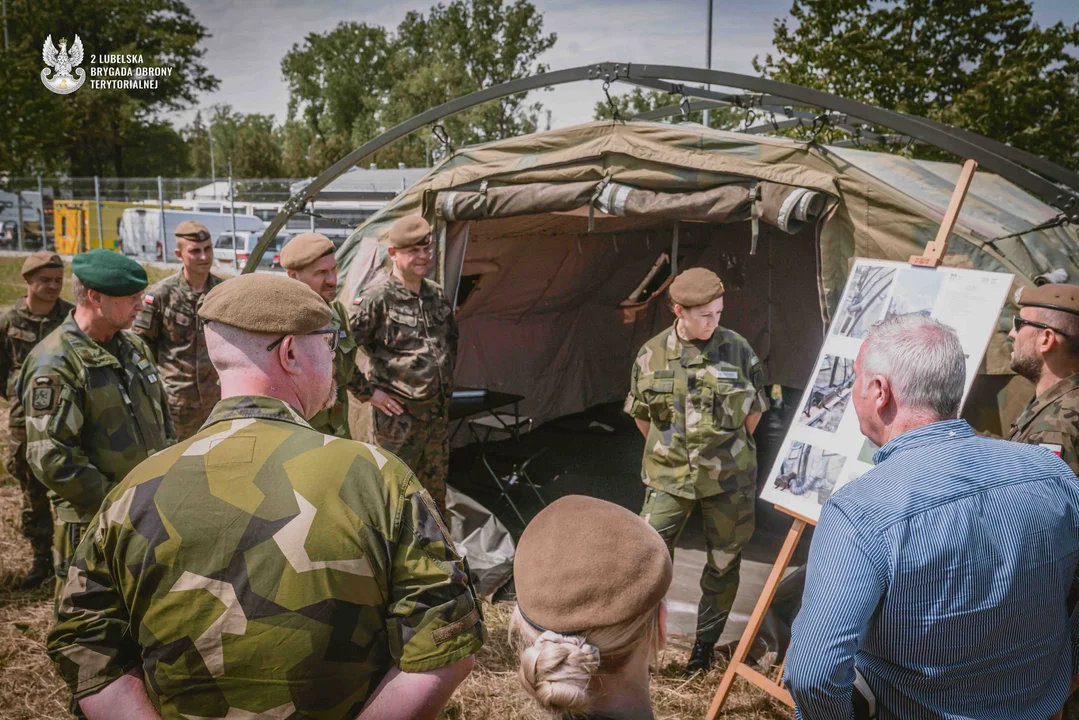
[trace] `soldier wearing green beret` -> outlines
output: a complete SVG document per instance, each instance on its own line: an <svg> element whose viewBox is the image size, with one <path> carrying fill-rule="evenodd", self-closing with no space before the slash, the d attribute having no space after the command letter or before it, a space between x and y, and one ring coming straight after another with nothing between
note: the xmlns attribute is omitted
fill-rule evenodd
<svg viewBox="0 0 1079 720"><path fill-rule="evenodd" d="M364 290L354 303L351 325L356 341L371 361L368 375L356 371L349 388L362 400L369 400L372 409L371 426L373 441L402 458L445 511L446 480L449 466L449 402L453 389L453 373L457 352L458 330L451 307L440 286L425 277L430 265L432 238L431 226L419 215L402 217L390 227L388 254L394 266L385 279Z"/></svg>
<svg viewBox="0 0 1079 720"><path fill-rule="evenodd" d="M31 570L22 582L22 589L36 588L53 574L52 552L53 521L46 489L33 475L26 463L26 441L25 418L21 399L15 389L25 359L36 344L62 323L74 306L60 297L63 287L64 265L59 255L50 251L39 251L27 257L20 271L27 287L27 294L18 300L15 306L0 316L0 384L9 403L8 472L18 480L22 493L21 529L23 536L30 541L33 557Z"/></svg>
<svg viewBox="0 0 1079 720"><path fill-rule="evenodd" d="M101 249L77 255L72 262L75 310L30 352L15 388L26 412L27 462L33 473L49 490L57 520L53 537L55 574L59 587L67 576L69 561L108 490L144 459L175 441L163 386L145 342L129 330L140 307L147 280L145 271L134 259Z"/></svg>
<svg viewBox="0 0 1079 720"><path fill-rule="evenodd" d="M1009 336L1013 343L1011 362L1012 369L1035 384L1035 398L1013 423L1009 440L1040 445L1060 456L1074 472L1079 473L1079 323L1079 286L1064 284L1048 284L1040 287L1019 289L1016 299L1020 314L1013 316L1013 325Z"/></svg>
<svg viewBox="0 0 1079 720"><path fill-rule="evenodd" d="M634 418L645 440L642 477L648 487L642 515L666 542L673 555L674 547L695 505L701 504L708 554L700 582L703 594L698 609L696 639L687 671L707 670L736 596L742 548L753 536L757 462L753 431L769 405L760 362L744 337L719 325L724 289L719 277L705 268L693 268L678 275L669 290L676 318L675 324L644 344L634 364L625 411Z"/></svg>
<svg viewBox="0 0 1079 720"><path fill-rule="evenodd" d="M304 284L280 275L252 274L229 280L210 292L200 308L211 358L220 375L223 397L200 433L144 461L108 494L91 536L80 546L60 600L59 620L49 636L48 649L81 709L90 717L112 717L110 710L155 709L167 718L434 718L471 666L486 637L480 610L463 558L458 555L430 497L403 462L376 447L319 433L306 421L334 402L332 366L337 337L328 303Z"/></svg>
<svg viewBox="0 0 1079 720"><path fill-rule="evenodd" d="M183 439L196 433L220 398L219 380L206 352L205 341L196 313L199 303L208 291L224 281L210 272L214 258L212 238L207 228L197 221L185 220L175 228L175 254L182 264L181 271L149 287L143 297L143 304L134 324L134 331L146 341L158 367L167 392L170 414L176 427L178 438Z"/></svg>
<svg viewBox="0 0 1079 720"><path fill-rule="evenodd" d="M347 389L356 371L356 344L349 325L349 318L345 305L335 298L337 289L337 267L334 244L326 236L318 233L304 233L294 237L285 245L280 254L280 263L289 277L297 279L310 287L328 303L333 313L331 326L338 331L339 337L334 363L334 376L337 388L336 401L332 407L321 412L309 421L312 427L324 433L351 440L348 418L348 398Z"/></svg>

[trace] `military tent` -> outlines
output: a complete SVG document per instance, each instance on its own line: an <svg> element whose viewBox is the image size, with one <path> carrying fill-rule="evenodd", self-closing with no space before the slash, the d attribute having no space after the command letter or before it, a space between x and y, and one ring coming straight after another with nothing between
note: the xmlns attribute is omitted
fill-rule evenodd
<svg viewBox="0 0 1079 720"><path fill-rule="evenodd" d="M640 345L673 321L664 290L675 272L698 264L716 270L728 288L722 323L744 335L763 360L767 382L803 388L855 256L905 261L934 238L959 173L960 166L787 139L712 130L696 124L602 121L458 149L357 229L337 253L342 275L339 297L350 302L386 268L384 232L400 216L422 212L440 235L434 273L455 305L461 336L456 383L525 395L523 410L539 422L625 397L631 364ZM1079 235L1067 225L1030 230L1057 218L1057 211L1000 177L978 171L949 244L945 265L1014 273L1018 287L1056 269L1079 281ZM1005 307L984 362L981 398L991 400L1009 381L1009 304ZM998 433L1026 399L1011 392L1011 406L978 423Z"/></svg>

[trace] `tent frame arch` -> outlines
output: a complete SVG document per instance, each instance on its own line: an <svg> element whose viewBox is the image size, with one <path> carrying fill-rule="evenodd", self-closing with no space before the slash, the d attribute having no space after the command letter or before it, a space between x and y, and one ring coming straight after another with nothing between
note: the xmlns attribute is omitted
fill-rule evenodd
<svg viewBox="0 0 1079 720"><path fill-rule="evenodd" d="M486 102L537 89L584 81L618 82L703 99L710 107L733 106L765 113L785 112L788 106L819 108L823 113L815 116L800 110L795 117L812 117L815 122L827 123L870 142L887 138L850 125L848 119L894 130L907 139L927 144L966 159L975 159L981 167L1017 185L1059 211L1067 221L1079 222L1079 175L1048 160L982 136L919 117L887 110L813 89L758 77L693 67L621 63L600 63L533 75L471 93L425 111L392 128L341 158L288 200L263 233L243 268L243 274L255 271L267 247L294 214L301 211L327 185L377 151L404 136L445 117ZM729 94L684 84L693 83L743 89L741 94ZM657 119L682 111L675 106L643 115L639 119ZM745 128L759 133L760 128Z"/></svg>

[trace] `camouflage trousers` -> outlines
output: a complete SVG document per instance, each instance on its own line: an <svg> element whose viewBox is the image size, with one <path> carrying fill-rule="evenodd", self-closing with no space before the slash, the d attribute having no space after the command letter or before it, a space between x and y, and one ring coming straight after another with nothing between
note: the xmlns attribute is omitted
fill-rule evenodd
<svg viewBox="0 0 1079 720"><path fill-rule="evenodd" d="M696 635L698 640L712 644L717 643L723 631L737 593L742 549L752 536L755 522L755 494L753 485L748 485L743 489L698 499L683 498L649 487L646 496L641 515L660 535L667 545L673 559L675 546L695 506L699 503L702 509L707 557L700 581L702 596L699 602Z"/></svg>
<svg viewBox="0 0 1079 720"><path fill-rule="evenodd" d="M7 471L19 482L22 496L21 525L22 535L30 542L34 557L47 556L51 550L53 531L51 504L47 496L48 490L33 474L26 461L26 439L25 430L17 428L9 431Z"/></svg>
<svg viewBox="0 0 1079 720"><path fill-rule="evenodd" d="M58 602L64 586L67 580L68 571L79 543L89 527L89 523L65 522L57 519L53 531L53 558L54 574L56 579L54 593L54 607Z"/></svg>
<svg viewBox="0 0 1079 720"><path fill-rule="evenodd" d="M167 404L177 435L179 443L197 433L212 411L218 401L208 398L200 403L197 399L192 402L176 403L170 395Z"/></svg>
<svg viewBox="0 0 1079 720"><path fill-rule="evenodd" d="M372 418L370 424L373 443L395 454L414 473L436 502L442 514L446 517L446 482L449 470L449 402L441 398L428 401L409 401L395 398L405 409L401 415L389 416L371 405Z"/></svg>

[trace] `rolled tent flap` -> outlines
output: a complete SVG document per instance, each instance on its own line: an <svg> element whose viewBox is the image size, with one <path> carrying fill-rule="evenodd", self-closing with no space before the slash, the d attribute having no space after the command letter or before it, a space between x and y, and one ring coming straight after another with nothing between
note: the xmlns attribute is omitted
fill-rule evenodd
<svg viewBox="0 0 1079 720"><path fill-rule="evenodd" d="M485 184L477 191L442 191L436 205L438 216L448 222L572 211L587 206L595 196L595 208L608 215L623 217L653 217L659 219L728 223L751 219L752 184L728 184L696 192L670 193L649 191L614 182L577 182L573 183L542 183L489 187ZM795 234L808 223L815 223L828 204L826 196L818 191L770 182L759 182L758 214L761 220L789 234Z"/></svg>

